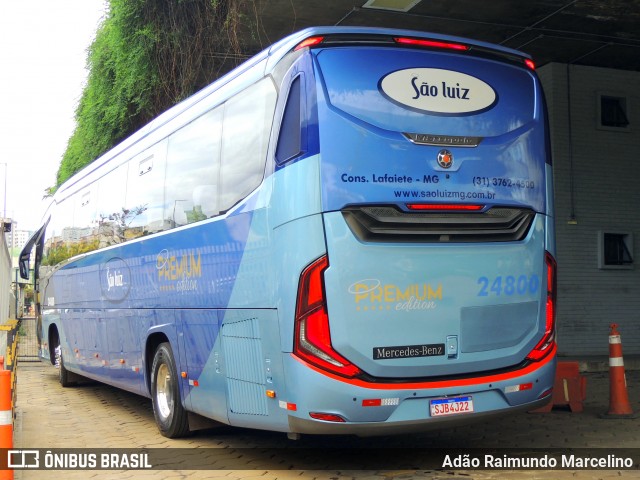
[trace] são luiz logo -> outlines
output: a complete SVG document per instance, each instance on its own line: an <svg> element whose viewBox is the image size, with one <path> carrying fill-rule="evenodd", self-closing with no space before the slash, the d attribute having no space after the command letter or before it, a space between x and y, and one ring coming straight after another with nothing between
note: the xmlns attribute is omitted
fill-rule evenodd
<svg viewBox="0 0 640 480"><path fill-rule="evenodd" d="M179 254L175 254L164 249L157 254L156 263L156 267L161 291L174 291L182 293L198 290L198 280L202 275L202 267L200 250L187 250Z"/></svg>
<svg viewBox="0 0 640 480"><path fill-rule="evenodd" d="M418 283L400 286L392 283L384 284L378 279L371 278L357 281L350 285L348 290L353 297L357 311L385 311L389 310L402 311L428 310L437 308L437 301L442 300L442 284L435 286L429 283Z"/></svg>

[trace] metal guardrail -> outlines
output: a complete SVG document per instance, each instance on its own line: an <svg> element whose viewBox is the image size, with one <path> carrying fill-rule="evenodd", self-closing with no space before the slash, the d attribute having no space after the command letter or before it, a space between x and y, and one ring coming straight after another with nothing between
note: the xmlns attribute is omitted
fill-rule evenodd
<svg viewBox="0 0 640 480"><path fill-rule="evenodd" d="M19 347L17 353L17 358L19 362L35 362L39 361L38 354L37 338L36 317L23 317L19 322L18 333Z"/></svg>

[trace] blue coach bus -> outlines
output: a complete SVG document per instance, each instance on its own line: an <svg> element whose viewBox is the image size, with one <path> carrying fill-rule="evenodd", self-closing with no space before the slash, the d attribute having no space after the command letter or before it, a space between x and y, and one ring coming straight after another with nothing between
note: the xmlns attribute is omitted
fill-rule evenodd
<svg viewBox="0 0 640 480"><path fill-rule="evenodd" d="M151 398L160 433L169 437L183 436L206 420L232 425L299 434L388 434L468 421L485 416L536 408L550 400L555 368L555 251L551 162L543 94L530 57L520 52L471 40L419 32L369 28L331 27L308 29L285 38L162 115L63 184L55 194L41 226L20 255L24 273L31 250L36 252L40 356L59 367L60 383L66 387L86 376Z"/></svg>

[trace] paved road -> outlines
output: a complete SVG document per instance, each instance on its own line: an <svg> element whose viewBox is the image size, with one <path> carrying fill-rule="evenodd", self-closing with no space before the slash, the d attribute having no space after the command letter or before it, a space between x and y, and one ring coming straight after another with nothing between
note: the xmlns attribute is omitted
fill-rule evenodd
<svg viewBox="0 0 640 480"><path fill-rule="evenodd" d="M304 436L299 442L289 442L284 434L229 428L202 431L187 439L169 440L159 435L154 422L150 400L100 384L93 384L64 389L57 384L57 372L54 367L36 363L19 364L14 444L16 448L179 448L198 462L214 466L213 470L129 470L37 471L15 470L16 480L47 479L197 479L201 478L262 479L381 480L423 478L442 480L463 478L469 480L516 479L601 479L640 478L639 470L594 470L530 471L426 469L421 458L431 448L459 449L496 448L542 449L563 453L575 448L600 448L603 455L616 452L615 448L640 449L640 418L628 420L605 420L598 415L607 412L609 401L609 381L606 373L589 373L585 411L578 414L559 409L547 414L517 414L487 422L416 435L374 438ZM627 373L631 403L635 411L640 411L640 371L631 371ZM406 464L388 459L396 453L408 459ZM170 450L166 461L175 466L176 450ZM201 448L227 449L201 455ZM357 456L358 461L349 461L349 455ZM302 448L292 453L291 445ZM390 467L384 469L385 455Z"/></svg>

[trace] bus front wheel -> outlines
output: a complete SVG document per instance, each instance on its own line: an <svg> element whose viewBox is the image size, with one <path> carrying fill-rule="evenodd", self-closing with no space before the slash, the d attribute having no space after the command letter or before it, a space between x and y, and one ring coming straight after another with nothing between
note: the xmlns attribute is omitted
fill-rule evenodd
<svg viewBox="0 0 640 480"><path fill-rule="evenodd" d="M151 395L155 420L162 435L169 438L177 438L189 434L188 418L187 413L181 403L176 365L171 346L166 342L159 345L155 352L151 370Z"/></svg>

